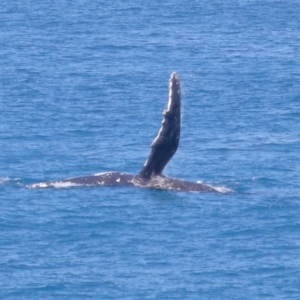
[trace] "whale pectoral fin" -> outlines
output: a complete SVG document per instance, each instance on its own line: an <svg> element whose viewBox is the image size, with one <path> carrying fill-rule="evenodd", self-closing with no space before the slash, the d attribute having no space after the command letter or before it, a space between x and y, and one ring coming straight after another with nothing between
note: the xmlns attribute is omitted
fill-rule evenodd
<svg viewBox="0 0 300 300"><path fill-rule="evenodd" d="M161 174L164 168L169 161L175 153L178 147L180 138L181 116L181 100L180 81L178 76L175 72L171 74L169 82L169 97L168 106L164 113L164 118L160 129L157 136L152 143L152 148L151 152L142 169L139 174L140 177L147 179L153 175L157 175Z"/></svg>

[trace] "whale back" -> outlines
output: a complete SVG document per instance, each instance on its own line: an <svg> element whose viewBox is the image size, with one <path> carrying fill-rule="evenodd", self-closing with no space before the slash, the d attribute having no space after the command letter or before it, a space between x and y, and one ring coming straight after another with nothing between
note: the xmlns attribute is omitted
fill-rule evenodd
<svg viewBox="0 0 300 300"><path fill-rule="evenodd" d="M149 156L139 174L139 178L148 179L155 175L160 175L167 164L175 153L178 147L180 139L181 119L181 99L180 80L176 72L172 72L169 82L169 96L168 105L167 109L163 112L164 118L160 129L157 136L154 140L151 145L152 148Z"/></svg>

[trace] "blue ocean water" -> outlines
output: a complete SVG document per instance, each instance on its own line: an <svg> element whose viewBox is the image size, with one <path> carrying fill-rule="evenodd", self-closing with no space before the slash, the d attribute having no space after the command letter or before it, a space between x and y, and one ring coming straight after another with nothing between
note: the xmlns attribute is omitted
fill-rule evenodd
<svg viewBox="0 0 300 300"><path fill-rule="evenodd" d="M186 3L176 0L166 1L43 1L39 4L30 0L4 1L0 8L0 230L0 299L298 299L300 292L300 221L300 165L299 161L300 143L300 5L298 1L215 0L191 1ZM181 144L164 172L171 176L207 183L230 191L222 194L185 193L137 188L87 187L52 189L27 189L26 184L113 170L138 173L150 151L150 144L158 131L168 96L168 79L171 71L177 71L181 79L183 108Z"/></svg>

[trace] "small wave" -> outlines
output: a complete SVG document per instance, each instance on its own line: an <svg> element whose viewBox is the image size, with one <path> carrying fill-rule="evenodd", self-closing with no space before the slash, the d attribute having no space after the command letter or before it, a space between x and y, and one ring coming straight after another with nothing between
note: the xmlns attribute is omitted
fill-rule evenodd
<svg viewBox="0 0 300 300"><path fill-rule="evenodd" d="M100 175L111 173L109 172L102 172L93 174L95 176L102 176Z"/></svg>

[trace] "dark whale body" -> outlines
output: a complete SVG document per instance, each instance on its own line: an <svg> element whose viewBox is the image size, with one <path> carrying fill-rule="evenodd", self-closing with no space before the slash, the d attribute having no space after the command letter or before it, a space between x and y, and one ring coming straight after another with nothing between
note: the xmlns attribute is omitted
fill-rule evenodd
<svg viewBox="0 0 300 300"><path fill-rule="evenodd" d="M55 181L37 183L27 186L32 188L43 187L58 187L74 185L94 186L98 185L103 186L114 186L118 185L125 186L135 186L173 190L184 191L211 192L218 192L215 188L199 183L186 181L169 177L162 175L163 170L175 153L178 147L180 138L181 118L181 100L180 81L178 76L175 72L171 74L169 82L169 97L168 106L164 113L164 117L161 127L157 136L152 143L152 149L150 154L143 167L138 175L132 175L120 172L109 172L86 176L66 179Z"/></svg>

